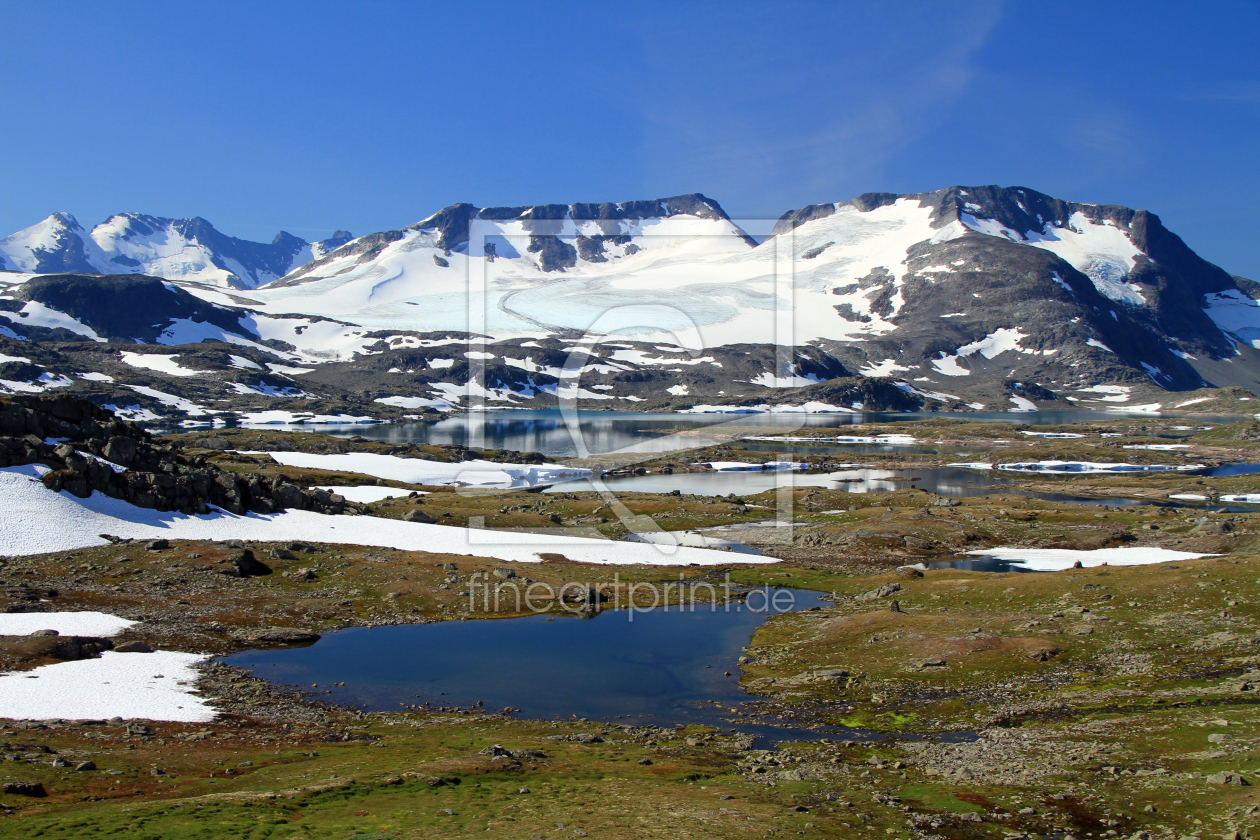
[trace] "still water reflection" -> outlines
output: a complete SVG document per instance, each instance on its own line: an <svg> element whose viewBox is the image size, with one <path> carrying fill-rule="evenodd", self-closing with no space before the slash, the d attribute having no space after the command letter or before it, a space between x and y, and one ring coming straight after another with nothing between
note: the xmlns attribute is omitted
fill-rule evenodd
<svg viewBox="0 0 1260 840"><path fill-rule="evenodd" d="M584 411L578 413L581 440L588 454L598 454L628 450L659 452L713 444L718 439L704 434L721 435L723 426L814 429L841 428L860 423L883 422L905 423L907 433L913 433L913 423L926 419L952 418L965 420L1039 425L1105 421L1133 415L1084 411L1001 413L925 413L798 414L794 413L724 415L714 414L698 415ZM490 411L423 422L369 426L319 427L323 431L402 443L455 444L465 446L541 453L554 457L576 457L580 452L559 410L532 410L528 411ZM896 448L879 446L870 451L892 451ZM671 435L679 432L688 432L680 438Z"/></svg>
<svg viewBox="0 0 1260 840"><path fill-rule="evenodd" d="M531 719L584 718L639 724L700 723L782 738L785 731L732 717L731 709L752 698L738 687L738 658L754 632L771 614L825 605L814 592L803 590L756 590L745 604L635 611L609 610L589 618L539 615L516 619L448 621L435 624L346 629L330 634L309 647L249 651L226 657L224 661L278 683L331 687L330 700L376 710L399 709L400 704L469 707L481 700L488 711L511 707Z"/></svg>

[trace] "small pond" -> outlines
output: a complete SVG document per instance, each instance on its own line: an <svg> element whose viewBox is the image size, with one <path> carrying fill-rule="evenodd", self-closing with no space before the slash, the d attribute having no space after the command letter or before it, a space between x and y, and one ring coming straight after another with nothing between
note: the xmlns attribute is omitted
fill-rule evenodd
<svg viewBox="0 0 1260 840"><path fill-rule="evenodd" d="M824 737L861 738L865 734L848 730L817 733L783 730L749 721L732 722L730 709L751 698L738 687L738 658L755 630L770 614L825 605L813 591L776 589L752 591L744 604L644 610L608 610L590 617L543 615L509 619L448 621L430 624L346 629L328 634L309 647L246 651L223 660L276 683L331 689L326 699L370 710L399 710L400 704L469 707L481 700L488 711L511 707L529 719L589 719L614 723L666 725L697 723L738 730L772 740Z"/></svg>

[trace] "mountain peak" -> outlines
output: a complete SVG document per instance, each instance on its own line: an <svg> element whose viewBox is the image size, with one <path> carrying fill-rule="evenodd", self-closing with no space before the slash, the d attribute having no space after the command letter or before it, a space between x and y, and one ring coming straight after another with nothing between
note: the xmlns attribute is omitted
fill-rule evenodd
<svg viewBox="0 0 1260 840"><path fill-rule="evenodd" d="M238 288L253 288L285 275L297 267L336 249L352 238L348 231L338 230L331 239L313 244L282 230L270 243L253 242L225 235L204 217L176 219L131 212L114 214L87 233L70 213L57 212L31 227L0 240L0 269L38 273L147 274L173 280L184 280Z"/></svg>

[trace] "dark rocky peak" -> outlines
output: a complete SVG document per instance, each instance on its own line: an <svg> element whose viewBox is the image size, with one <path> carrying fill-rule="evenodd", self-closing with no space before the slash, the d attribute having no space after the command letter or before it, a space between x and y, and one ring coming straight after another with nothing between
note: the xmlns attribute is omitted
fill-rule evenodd
<svg viewBox="0 0 1260 840"><path fill-rule="evenodd" d="M240 312L209 303L162 279L141 275L67 274L36 276L16 288L11 294L19 300L36 301L76 319L90 327L103 337L124 342L155 343L164 330L178 318L211 323L229 332L254 338L239 325Z"/></svg>
<svg viewBox="0 0 1260 840"><path fill-rule="evenodd" d="M814 220L831 216L841 207L850 206L862 212L869 212L902 199L918 200L920 206L933 208L932 226L941 227L964 216L994 221L1025 239L1029 233L1042 233L1048 226L1067 227L1072 224L1072 215L1079 212L1096 224L1111 222L1128 233L1150 214L1121 206L1085 204L1061 200L1027 188L987 186L954 186L930 192L905 194L887 193L867 193L850 200L829 204L812 205L785 213L776 224L772 235L787 231Z"/></svg>
<svg viewBox="0 0 1260 840"><path fill-rule="evenodd" d="M470 223L479 211L475 206L467 203L460 203L446 207L424 220L413 225L408 229L417 230L434 230L438 232L437 246L447 250L453 250L468 241Z"/></svg>
<svg viewBox="0 0 1260 840"><path fill-rule="evenodd" d="M350 231L342 230L337 230L329 238L311 243L312 247L313 255L318 258L323 256L332 252L353 240L354 236Z"/></svg>
<svg viewBox="0 0 1260 840"><path fill-rule="evenodd" d="M273 246L280 246L292 249L294 253L302 247L308 244L306 241L287 232L282 230L273 239L270 244Z"/></svg>
<svg viewBox="0 0 1260 840"><path fill-rule="evenodd" d="M948 222L964 216L995 221L1025 239L1031 233L1040 234L1052 227L1068 228L1073 226L1073 216L1079 213L1094 224L1110 223L1129 233L1135 219L1143 212L1119 206L1078 203L1055 198L1028 188L986 185L982 186L956 186L917 197L938 209L935 218Z"/></svg>
<svg viewBox="0 0 1260 840"><path fill-rule="evenodd" d="M607 222L599 226L604 235L611 236L622 234L619 222L687 215L716 220L730 220L717 202L699 193L641 201L562 204L478 208L466 203L452 205L407 229L438 232L437 247L455 251L468 242L470 225L473 218L501 222L519 220L530 233L536 236L555 236L561 231L566 220Z"/></svg>

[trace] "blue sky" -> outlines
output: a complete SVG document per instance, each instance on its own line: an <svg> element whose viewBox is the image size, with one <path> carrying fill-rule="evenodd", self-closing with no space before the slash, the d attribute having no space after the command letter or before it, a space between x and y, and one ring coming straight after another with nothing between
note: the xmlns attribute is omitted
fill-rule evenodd
<svg viewBox="0 0 1260 840"><path fill-rule="evenodd" d="M1260 279L1260 2L1216 0L1212 3L821 2L445 3L393 2L84 2L0 0L0 236L64 209L89 227L118 211L207 218L227 234L268 241L280 228L312 240L344 227L358 234L401 227L459 200L484 205L639 199L703 191L735 217L776 217L789 209L875 191L908 192L981 182L1030 187L1062 198L1151 209L1202 255L1235 273Z"/></svg>

